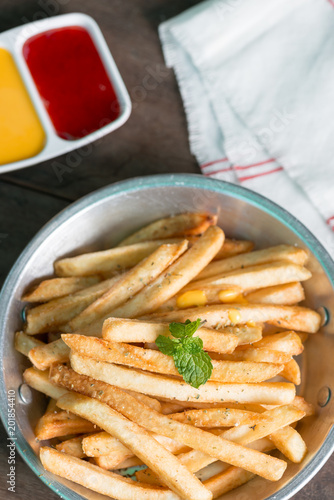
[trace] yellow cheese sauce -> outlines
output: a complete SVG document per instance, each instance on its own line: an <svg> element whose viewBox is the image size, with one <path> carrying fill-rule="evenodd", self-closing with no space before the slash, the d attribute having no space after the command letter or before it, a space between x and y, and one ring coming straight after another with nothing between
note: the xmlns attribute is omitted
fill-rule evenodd
<svg viewBox="0 0 334 500"><path fill-rule="evenodd" d="M45 142L45 133L14 61L12 55L6 50L0 47L0 165L14 162L32 157L36 155L43 149Z"/></svg>

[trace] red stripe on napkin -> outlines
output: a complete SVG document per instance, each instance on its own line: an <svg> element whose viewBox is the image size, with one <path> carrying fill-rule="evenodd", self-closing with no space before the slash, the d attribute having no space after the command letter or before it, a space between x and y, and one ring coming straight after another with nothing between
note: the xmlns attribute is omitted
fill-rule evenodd
<svg viewBox="0 0 334 500"><path fill-rule="evenodd" d="M226 156L225 158L219 159L202 164L201 167L203 169L207 167L209 167L218 163L227 162L228 160L228 159Z"/></svg>
<svg viewBox="0 0 334 500"><path fill-rule="evenodd" d="M332 216L326 220L326 222L334 232L334 216Z"/></svg>
<svg viewBox="0 0 334 500"><path fill-rule="evenodd" d="M283 167L279 167L272 170L253 175L242 177L239 178L240 183L241 182L249 180L255 178L271 174L276 172L284 170L283 169Z"/></svg>
<svg viewBox="0 0 334 500"><path fill-rule="evenodd" d="M223 169L216 170L208 173L203 173L203 175L207 176L211 176L215 175L219 173L225 172L233 170L233 167L231 166L228 167Z"/></svg>
<svg viewBox="0 0 334 500"><path fill-rule="evenodd" d="M245 166L234 166L234 169L238 170L242 170L251 168L264 165L269 163L277 161L276 160L272 158L261 162L256 163Z"/></svg>

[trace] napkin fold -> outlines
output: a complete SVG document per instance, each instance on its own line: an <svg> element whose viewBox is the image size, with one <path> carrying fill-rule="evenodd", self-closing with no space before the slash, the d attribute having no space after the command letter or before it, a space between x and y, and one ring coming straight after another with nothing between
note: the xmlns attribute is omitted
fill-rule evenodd
<svg viewBox="0 0 334 500"><path fill-rule="evenodd" d="M215 0L207 0L159 26L159 32L167 66L174 68L187 116L191 151L197 158L203 174L245 186L269 198L288 210L306 225L321 241L330 253L334 255L334 2L329 0Z"/></svg>

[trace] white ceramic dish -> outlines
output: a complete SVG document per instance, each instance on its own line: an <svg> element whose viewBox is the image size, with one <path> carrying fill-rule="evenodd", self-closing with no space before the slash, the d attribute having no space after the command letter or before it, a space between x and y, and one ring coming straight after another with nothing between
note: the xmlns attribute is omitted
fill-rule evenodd
<svg viewBox="0 0 334 500"><path fill-rule="evenodd" d="M4 173L33 165L82 147L115 130L125 123L131 113L131 101L123 81L101 31L96 22L89 16L79 13L72 13L44 19L15 28L0 34L0 47L9 51L13 57L45 133L46 137L44 148L36 155L32 157L0 166L0 173ZM22 49L25 42L32 37L50 30L71 26L77 26L85 28L91 36L115 91L120 107L120 113L117 119L80 139L72 140L65 140L59 137L56 132L40 96L23 55Z"/></svg>

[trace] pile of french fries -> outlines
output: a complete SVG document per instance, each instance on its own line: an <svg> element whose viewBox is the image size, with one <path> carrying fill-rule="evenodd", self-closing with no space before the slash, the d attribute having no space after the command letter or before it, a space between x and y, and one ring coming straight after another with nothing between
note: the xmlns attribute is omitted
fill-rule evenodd
<svg viewBox="0 0 334 500"><path fill-rule="evenodd" d="M148 500L211 500L247 482L257 475L271 481L279 481L288 465L284 458L299 464L307 454L306 444L296 428L298 421L313 414L313 406L296 394L296 386L301 383L300 369L294 357L302 353L308 335L316 333L322 324L318 312L298 305L305 298L302 282L312 277L306 266L307 254L303 249L285 244L255 251L252 241L227 240L214 215L203 213L186 213L156 221L130 236L114 248L61 259L54 264L56 277L43 281L25 294L22 300L31 304L27 309L25 325L15 338L15 348L34 364L23 373L25 382L48 397L49 403L36 428L36 439L42 442L39 457L46 470L115 499ZM159 351L155 342L159 335L170 336L169 323L198 319L205 323L194 334L202 339L204 349L211 357L213 368L210 380L197 389L185 383L175 366L173 358ZM120 471L137 466L136 481L122 476Z"/></svg>

